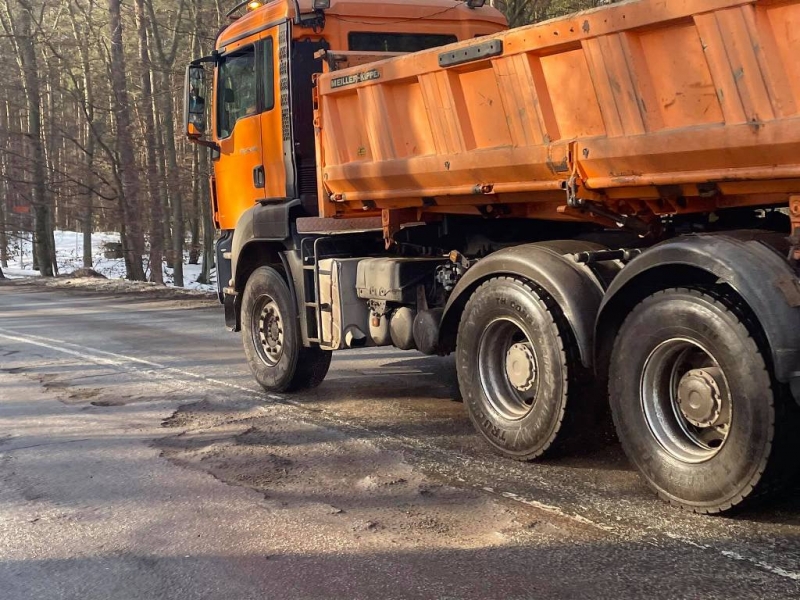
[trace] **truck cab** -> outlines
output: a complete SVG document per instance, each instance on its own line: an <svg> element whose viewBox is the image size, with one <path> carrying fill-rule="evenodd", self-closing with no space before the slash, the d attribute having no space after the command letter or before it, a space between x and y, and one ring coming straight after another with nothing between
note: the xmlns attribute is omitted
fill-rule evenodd
<svg viewBox="0 0 800 600"><path fill-rule="evenodd" d="M216 255L219 299L226 304L231 328L238 328L233 316L238 280L246 280L246 273L235 273L232 258L241 256L244 247L256 241L261 244L255 254L275 253L292 244L292 225L298 218L318 215L318 191L314 128L314 76L323 71L323 61L368 61L426 49L495 33L508 27L504 15L480 1L456 2L449 0L273 0L265 2L244 2L231 11L232 24L219 33L212 55L193 61L186 72L187 108L185 117L188 137L211 148L213 164L212 193L214 223L220 233ZM356 108L351 118L360 118Z"/></svg>

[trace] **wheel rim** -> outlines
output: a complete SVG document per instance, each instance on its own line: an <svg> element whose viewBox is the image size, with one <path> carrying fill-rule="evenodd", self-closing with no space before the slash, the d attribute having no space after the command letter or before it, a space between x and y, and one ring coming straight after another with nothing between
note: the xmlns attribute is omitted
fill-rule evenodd
<svg viewBox="0 0 800 600"><path fill-rule="evenodd" d="M269 296L265 295L258 299L253 315L252 331L253 343L262 361L270 367L276 366L282 357L284 348L284 322L278 304Z"/></svg>
<svg viewBox="0 0 800 600"><path fill-rule="evenodd" d="M478 348L478 365L481 384L485 395L493 409L503 418L509 420L520 420L530 413L535 404L539 379L538 361L534 347L521 327L513 321L506 319L498 319L490 324L482 334Z"/></svg>
<svg viewBox="0 0 800 600"><path fill-rule="evenodd" d="M718 362L709 351L696 342L686 339L673 339L662 343L652 351L646 360L641 379L640 390L643 411L648 427L661 446L673 457L685 463L698 463L706 461L717 455L725 445L729 435L733 411L730 389L725 375Z"/></svg>

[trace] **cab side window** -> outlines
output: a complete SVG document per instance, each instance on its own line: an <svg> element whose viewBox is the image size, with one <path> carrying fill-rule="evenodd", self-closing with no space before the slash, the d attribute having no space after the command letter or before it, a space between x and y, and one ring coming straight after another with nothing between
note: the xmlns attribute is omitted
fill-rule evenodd
<svg viewBox="0 0 800 600"><path fill-rule="evenodd" d="M408 53L421 51L457 42L458 38L454 35L434 34L350 32L348 36L349 51L368 52L385 52Z"/></svg>
<svg viewBox="0 0 800 600"><path fill-rule="evenodd" d="M219 72L218 125L218 138L226 138L231 135L237 121L256 114L258 104L255 47L249 47L225 58L220 68Z"/></svg>
<svg viewBox="0 0 800 600"><path fill-rule="evenodd" d="M273 37L267 37L263 42L262 49L264 69L263 92L263 102L262 111L266 112L272 110L275 106L275 88L274 49Z"/></svg>

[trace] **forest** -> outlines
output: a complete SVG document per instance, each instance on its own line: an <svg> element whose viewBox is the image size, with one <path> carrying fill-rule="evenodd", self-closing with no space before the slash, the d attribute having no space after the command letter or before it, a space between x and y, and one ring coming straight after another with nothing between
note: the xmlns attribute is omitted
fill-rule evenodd
<svg viewBox="0 0 800 600"><path fill-rule="evenodd" d="M223 0L0 0L0 52L8 57L5 81L0 88L0 279L22 243L32 244L33 268L43 276L58 276L54 230L82 232L82 267L93 267L92 232L118 232L126 279L164 284L164 263L168 268L172 285L184 287L184 256L189 264L202 265L197 283L212 282L214 229L211 219L208 178L210 164L207 149L187 142L181 131L184 67L192 58L209 53L233 1ZM488 0L506 14L511 26L519 26L608 3L604 0Z"/></svg>

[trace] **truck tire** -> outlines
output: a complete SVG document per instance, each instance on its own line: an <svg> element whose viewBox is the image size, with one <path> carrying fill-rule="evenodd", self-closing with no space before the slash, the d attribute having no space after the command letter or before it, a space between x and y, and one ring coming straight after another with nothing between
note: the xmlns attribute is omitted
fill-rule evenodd
<svg viewBox="0 0 800 600"><path fill-rule="evenodd" d="M472 295L465 308L458 331L456 360L459 385L467 412L474 425L495 451L509 458L528 461L541 456L551 448L562 430L571 388L576 379L574 370L579 363L574 345L555 307L550 306L543 293L526 281L511 277L498 277L483 283Z"/></svg>
<svg viewBox="0 0 800 600"><path fill-rule="evenodd" d="M288 285L278 272L268 267L260 267L253 272L247 282L242 301L242 336L245 353L251 369L257 381L266 390L272 392L290 392L317 387L324 380L330 365L332 353L316 347L304 348L302 344L296 310Z"/></svg>
<svg viewBox="0 0 800 600"><path fill-rule="evenodd" d="M774 381L769 370L766 349L754 339L757 329L748 326L747 314L733 299L697 289L668 289L644 299L622 324L612 351L609 384L610 403L617 434L628 457L659 496L674 505L700 513L719 513L763 499L791 483L796 473L798 409L783 386Z"/></svg>

